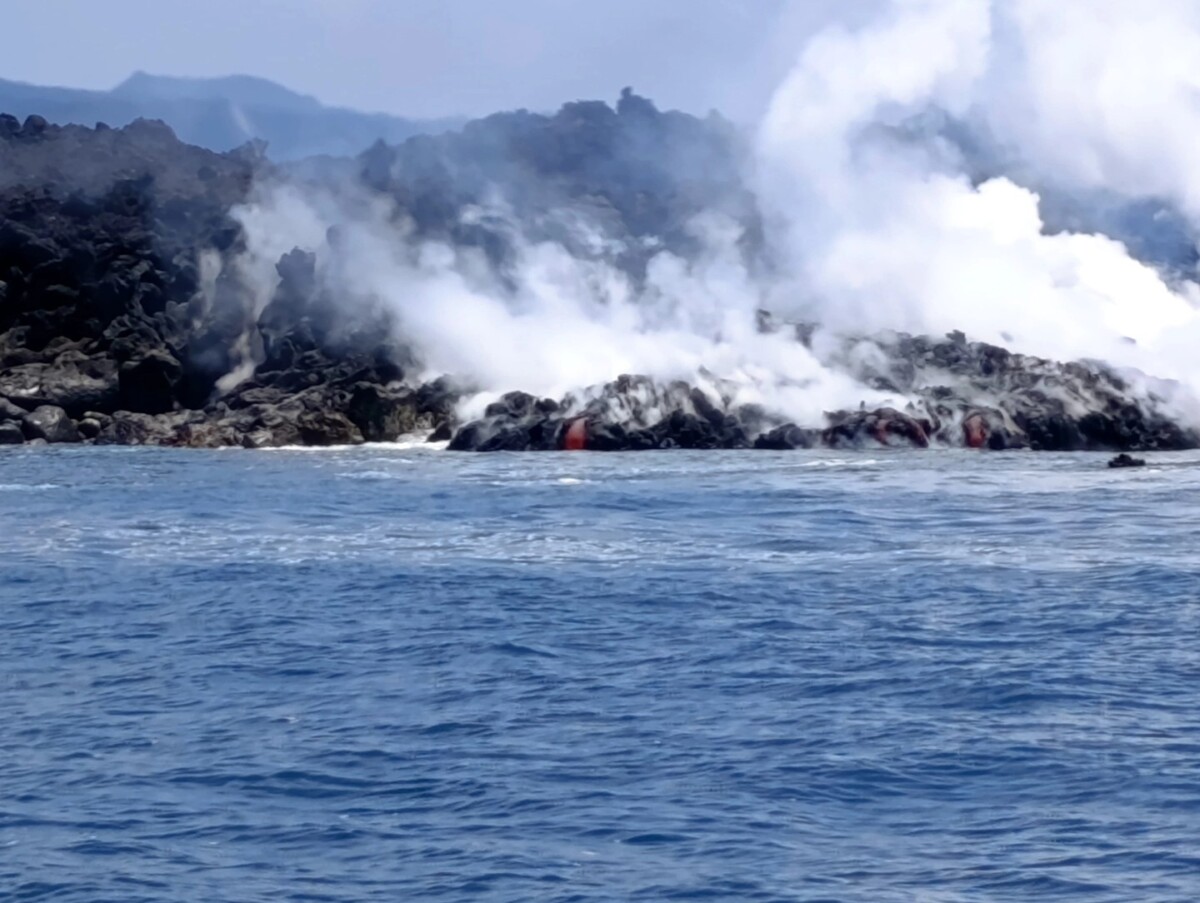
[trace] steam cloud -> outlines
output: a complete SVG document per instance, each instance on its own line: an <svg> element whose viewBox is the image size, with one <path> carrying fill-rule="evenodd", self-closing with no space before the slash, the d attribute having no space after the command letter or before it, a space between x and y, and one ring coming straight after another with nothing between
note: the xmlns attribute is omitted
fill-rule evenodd
<svg viewBox="0 0 1200 903"><path fill-rule="evenodd" d="M274 262L293 246L324 248L319 270L347 303L390 310L400 337L417 351L427 377L450 372L480 387L476 407L493 394L517 388L551 397L627 373L737 384L737 401L762 403L799 423L816 423L822 411L886 400L831 366L819 340L809 349L789 335L761 332L757 312L765 308L850 335L893 329L940 334L955 329L1017 350L1060 359L1097 358L1200 388L1200 320L1195 272L1165 273L1138 259L1114 236L1048 230L1039 205L1039 189L1126 200L1152 198L1200 227L1200 174L1190 160L1200 136L1200 10L1187 0L1096 0L1085 5L1049 0L893 0L862 27L832 26L806 42L757 131L752 182L764 211L771 275L747 268L738 224L716 213L698 218L690 227L704 252L686 257L659 250L640 280L614 265L604 230L575 218L566 224L570 242L528 240L501 198L466 215L508 222L514 260L502 275L479 250L414 238L380 197L273 186L239 212L250 246L239 266L262 305L273 291ZM921 128L920 123L951 124L977 144L975 154L947 128ZM336 255L324 243L330 226L339 228Z"/></svg>
<svg viewBox="0 0 1200 903"><path fill-rule="evenodd" d="M1195 14L1187 3L1159 0L1136 6L1108 0L1083 7L1045 1L897 0L881 20L858 32L831 30L813 40L775 97L761 133L764 197L774 199L791 259L799 262L790 294L811 296L823 322L847 328L864 325L934 332L958 328L982 339L1061 359L1091 356L1198 384L1190 347L1197 338L1196 284L1186 280L1172 288L1156 270L1132 258L1122 243L1101 235L1044 233L1036 193L1005 176L974 184L945 144L899 144L880 124L894 126L932 106L987 131L1016 160L1019 173L1039 183L1072 190L1105 189L1125 197L1158 196L1196 216L1197 181L1186 164L1186 135L1200 136L1190 63L1200 40Z"/></svg>

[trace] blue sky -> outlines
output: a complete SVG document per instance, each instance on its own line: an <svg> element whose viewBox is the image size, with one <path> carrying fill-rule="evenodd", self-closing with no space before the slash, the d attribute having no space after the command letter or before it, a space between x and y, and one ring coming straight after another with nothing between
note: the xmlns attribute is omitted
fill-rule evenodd
<svg viewBox="0 0 1200 903"><path fill-rule="evenodd" d="M5 8L5 47L0 77L41 83L96 88L110 88L135 70L192 77L244 73L270 78L332 104L417 116L484 113L512 107L551 108L564 101L584 97L612 98L627 83L667 106L703 112L716 106L735 116L752 116L768 89L793 60L800 36L827 18L826 10L861 4L864 0L501 0L29 0L15 0Z"/></svg>

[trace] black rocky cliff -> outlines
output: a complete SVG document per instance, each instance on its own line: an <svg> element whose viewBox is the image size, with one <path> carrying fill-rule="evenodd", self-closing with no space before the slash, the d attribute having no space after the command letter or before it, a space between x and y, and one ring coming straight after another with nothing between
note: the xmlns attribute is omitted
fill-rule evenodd
<svg viewBox="0 0 1200 903"><path fill-rule="evenodd" d="M827 357L871 390L895 396L895 404L826 413L822 423L793 424L762 408L737 404L733 389L711 378L702 385L659 384L633 374L559 399L538 399L513 391L469 423L458 420L463 389L450 377L420 382L419 349L409 348L384 310L347 322L338 296L317 277L317 248L294 249L277 260L270 296L257 300L233 263L246 248L246 236L233 212L263 181L350 176L365 191L386 197L420 235L480 249L500 269L511 250L506 229L462 215L500 184L515 219L528 224L532 237L559 241L583 257L560 220L564 210L597 223L623 252L617 263L636 278L656 246L685 256L693 250L687 225L700 211L716 209L744 225L747 258L756 257L759 230L753 198L741 183L738 141L726 122L663 112L628 91L614 108L601 103L569 104L554 116L510 112L473 123L460 132L373 147L355 160L280 171L252 144L223 155L184 144L163 123L138 121L122 129L53 126L41 118L0 116L0 444L51 443L143 444L199 447L355 444L423 431L459 450L853 447L955 445L994 449L1160 449L1194 447L1197 435L1173 422L1159 398L1133 389L1100 364L1058 364L949 336L937 340L897 335L870 338L878 365L864 366L862 354ZM812 328L775 322L765 312L760 326L808 343Z"/></svg>

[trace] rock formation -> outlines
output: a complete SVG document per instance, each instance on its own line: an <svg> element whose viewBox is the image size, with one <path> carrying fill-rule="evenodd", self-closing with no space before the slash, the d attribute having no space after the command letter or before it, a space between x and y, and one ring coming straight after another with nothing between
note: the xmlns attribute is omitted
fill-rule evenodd
<svg viewBox="0 0 1200 903"><path fill-rule="evenodd" d="M555 401L514 392L488 408L483 418L463 426L450 442L452 450L562 450L572 424L586 436L584 448L601 451L670 448L749 448L783 450L820 447L840 449L893 447L926 448L932 445L996 450L1025 449L1056 451L1101 450L1172 450L1198 447L1200 437L1164 414L1162 399L1134 393L1120 377L1101 364L1062 364L1018 354L954 334L939 340L895 334L885 338L847 340L846 345L868 343L877 349L883 368L844 363L866 386L896 394L895 406L826 413L824 424L803 426L785 422L758 407L734 404L732 395L712 396L680 382L662 387L643 377L625 376L599 389Z"/></svg>
<svg viewBox="0 0 1200 903"><path fill-rule="evenodd" d="M418 234L480 251L502 272L511 236L504 228L463 215L497 185L533 238L558 241L582 257L594 253L560 229L563 210L597 223L621 251L615 263L637 280L656 246L686 257L695 250L687 225L699 212L716 209L743 225L747 259L755 258L759 225L753 197L741 182L738 142L726 122L665 112L627 91L614 109L602 103L570 103L554 116L509 112L470 124L460 132L373 147L357 160L302 170L277 170L254 144L223 155L181 143L163 123L138 121L122 129L53 126L40 117L0 116L0 446L29 442L251 447L386 442L412 432L431 433L457 450L781 449L862 446L1147 450L1195 447L1200 439L1171 418L1161 397L1131 386L1102 363L1054 363L952 336L938 339L901 335L845 337L823 344L822 361L890 399L887 405L828 412L820 423L791 423L761 407L740 404L718 381L658 383L635 374L551 400L512 391L468 424L456 418L466 388L448 377L422 382L419 349L410 348L386 309L361 309L348 319L339 293L320 278L318 252L336 250L336 234L322 247L290 250L277 261L271 290L262 298L234 263L246 247L246 235L231 211L249 198L256 183L294 179L353 178L361 190L386 199ZM764 312L759 327L809 344L814 327L777 322Z"/></svg>

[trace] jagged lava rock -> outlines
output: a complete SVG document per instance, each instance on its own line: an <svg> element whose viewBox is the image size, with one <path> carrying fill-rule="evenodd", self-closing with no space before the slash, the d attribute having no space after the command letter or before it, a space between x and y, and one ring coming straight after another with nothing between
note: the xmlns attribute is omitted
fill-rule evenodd
<svg viewBox="0 0 1200 903"><path fill-rule="evenodd" d="M1107 466L1111 469L1134 468L1144 467L1146 463L1145 459L1136 458L1124 453L1113 458L1109 461Z"/></svg>
<svg viewBox="0 0 1200 903"><path fill-rule="evenodd" d="M24 428L28 439L41 439L49 443L73 443L82 441L82 437L71 419L63 408L47 405L38 407L24 418Z"/></svg>
<svg viewBox="0 0 1200 903"><path fill-rule="evenodd" d="M253 185L286 179L254 145L226 155L186 146L162 123L139 121L123 129L58 127L39 117L0 117L0 417L33 440L213 447L386 442L412 430L428 430L461 450L603 450L962 446L984 449L1167 449L1196 447L1197 434L1171 417L1164 399L1099 363L1055 363L953 335L941 339L900 334L831 338L815 327L760 316L761 331L788 330L826 365L855 377L872 397L856 409L828 412L819 422L795 424L771 411L736 403L736 390L706 377L697 385L628 376L551 401L511 392L473 423L458 425L455 408L465 392L446 379L419 386L420 350L406 347L400 324L383 306L366 306L345 317L346 299L322 269L342 245L335 229L319 247L293 249L276 261L277 286L266 300L234 262L247 243L232 208L250 198ZM365 195L386 202L413 235L481 254L502 278L514 241L554 241L579 258L611 258L635 283L658 248L686 257L699 249L692 224L698 213L716 211L738 223L747 236L740 249L752 261L761 237L755 201L740 177L743 150L728 123L657 110L647 99L625 91L617 104L570 103L551 117L521 112L488 117L452 134L375 147L347 166L327 170L357 178ZM499 184L525 235L478 213ZM581 241L569 224L585 220L598 240Z"/></svg>
<svg viewBox="0 0 1200 903"><path fill-rule="evenodd" d="M25 436L20 423L8 420L0 421L0 445L17 445L22 444L26 441Z"/></svg>

